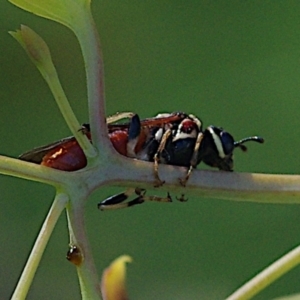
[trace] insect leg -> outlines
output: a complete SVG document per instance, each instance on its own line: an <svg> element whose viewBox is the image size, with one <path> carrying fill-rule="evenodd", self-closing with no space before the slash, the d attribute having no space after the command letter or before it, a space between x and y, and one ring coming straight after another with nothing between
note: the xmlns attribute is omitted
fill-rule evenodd
<svg viewBox="0 0 300 300"><path fill-rule="evenodd" d="M128 202L123 202L128 199L128 197L135 193L135 189L131 188L123 192L109 197L98 204L98 209L102 210L106 210L124 208L132 206L136 204L140 204L144 202L141 195L138 194L138 197Z"/></svg>
<svg viewBox="0 0 300 300"><path fill-rule="evenodd" d="M187 181L188 181L193 169L197 164L198 160L198 154L200 146L204 136L202 132L199 132L198 136L197 137L193 153L192 158L190 162L190 166L186 175L183 179L180 178L179 180L181 185L184 186L186 185Z"/></svg>
<svg viewBox="0 0 300 300"><path fill-rule="evenodd" d="M123 112L121 113L117 113L113 115L106 118L107 125L108 124L109 124L113 123L122 119L127 119L127 118L129 119L133 117L134 113L130 112Z"/></svg>
<svg viewBox="0 0 300 300"><path fill-rule="evenodd" d="M157 151L154 156L154 174L155 180L154 187L158 187L163 185L164 183L164 181L163 181L159 178L158 171L159 156L164 149L166 144L167 140L171 134L172 133L171 129L167 129L165 133L164 133L162 137Z"/></svg>
<svg viewBox="0 0 300 300"><path fill-rule="evenodd" d="M102 210L108 210L124 208L133 206L135 205L144 203L146 201L167 202L172 202L172 198L168 192L167 197L149 196L145 196L146 190L144 189L139 188L133 189L131 188L122 193L114 195L106 199L98 204L98 209ZM134 193L139 197L137 197L130 201L126 202L124 202L132 193Z"/></svg>
<svg viewBox="0 0 300 300"><path fill-rule="evenodd" d="M170 194L168 192L166 197L152 196L145 196L146 192L146 190L144 189L136 188L135 191L136 194L141 196L144 201L148 201L165 202L172 202L172 199Z"/></svg>

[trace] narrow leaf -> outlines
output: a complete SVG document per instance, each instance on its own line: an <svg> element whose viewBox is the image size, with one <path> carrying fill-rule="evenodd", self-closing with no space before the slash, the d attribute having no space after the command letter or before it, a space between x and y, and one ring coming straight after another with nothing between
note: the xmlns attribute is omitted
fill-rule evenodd
<svg viewBox="0 0 300 300"><path fill-rule="evenodd" d="M63 24L68 27L72 28L74 24L82 15L82 11L90 9L90 0L29 0L8 0L13 4L21 8L22 9L40 16L57 22Z"/></svg>

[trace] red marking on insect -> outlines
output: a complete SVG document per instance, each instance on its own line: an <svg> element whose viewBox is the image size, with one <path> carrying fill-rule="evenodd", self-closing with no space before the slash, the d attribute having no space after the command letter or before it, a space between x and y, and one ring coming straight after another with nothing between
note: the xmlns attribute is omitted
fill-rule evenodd
<svg viewBox="0 0 300 300"><path fill-rule="evenodd" d="M87 162L86 158L81 148L75 139L74 139L57 146L48 152L43 158L41 164L49 167L61 170L71 171L83 168L86 166Z"/></svg>
<svg viewBox="0 0 300 300"><path fill-rule="evenodd" d="M121 154L125 156L126 156L127 152L126 146L128 141L128 134L127 130L116 130L109 134L110 141L111 141L115 149Z"/></svg>
<svg viewBox="0 0 300 300"><path fill-rule="evenodd" d="M182 132L190 134L188 133L190 133L194 130L198 130L197 124L195 123L196 122L189 119L186 119L185 121L184 119L179 127L181 127Z"/></svg>

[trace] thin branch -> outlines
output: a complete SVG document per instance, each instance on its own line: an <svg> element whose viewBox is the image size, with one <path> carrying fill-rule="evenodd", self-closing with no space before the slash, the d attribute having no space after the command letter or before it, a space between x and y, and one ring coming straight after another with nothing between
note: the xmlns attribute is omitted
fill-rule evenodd
<svg viewBox="0 0 300 300"><path fill-rule="evenodd" d="M8 157L0 155L0 174L3 174L16 177L25 179L44 183L52 185L58 187L62 185L66 182L70 180L67 176L64 175L65 172L63 172L50 168L43 166L30 163L13 158Z"/></svg>
<svg viewBox="0 0 300 300"><path fill-rule="evenodd" d="M96 28L90 9L83 19L85 22L84 24L76 23L77 28L73 28L80 44L84 60L86 70L87 82L87 88L89 108L89 115L91 128L91 132L93 139L93 143L97 150L101 149L101 156L106 157L109 155L111 145L108 138L105 113L105 101L104 78L104 69L103 65L102 54L99 37ZM83 32L82 28L86 28Z"/></svg>
<svg viewBox="0 0 300 300"><path fill-rule="evenodd" d="M300 264L300 246L298 246L276 261L257 275L236 291L230 296L225 300L245 300L250 299L269 285L296 266Z"/></svg>
<svg viewBox="0 0 300 300"><path fill-rule="evenodd" d="M67 214L68 224L70 235L70 244L75 245L79 250L82 254L83 258L81 264L76 266L80 284L82 296L82 299L101 299L101 295L100 284L99 280L91 252L90 246L87 237L84 221L84 206L87 195L81 195L79 190L75 195L73 190L71 198L72 200L67 207Z"/></svg>
<svg viewBox="0 0 300 300"><path fill-rule="evenodd" d="M159 188L160 191L190 195L200 198L207 197L227 200L248 201L263 203L281 203L285 204L300 203L300 175L283 175L263 174L228 172L201 170L194 170L185 188L179 184L179 178L183 178L187 172L187 168L160 164L159 169L160 177L166 181L165 185ZM91 169L87 172L82 173L83 179L88 185L90 191L94 190L105 184L110 184L125 187L135 187L139 186L150 189L153 189L154 178L153 173L153 163L130 159L119 155L118 160L108 161L98 169Z"/></svg>
<svg viewBox="0 0 300 300"><path fill-rule="evenodd" d="M197 197L207 197L227 200L248 201L264 203L280 203L287 204L300 203L300 175L283 175L267 174L237 173L203 170L194 170L185 188L180 185L178 179L184 177L186 172L186 168L160 164L159 169L160 177L166 181L165 185L158 191L174 193L183 193ZM100 156L101 162L90 168L88 167L76 172L65 172L25 162L4 156L0 156L0 173L50 184L57 187L62 186L67 190L69 185L74 187L74 182L87 183L82 186L86 193L90 193L101 186L109 184L117 186L128 187L132 187L141 186L149 189L153 189L154 178L153 175L153 163L130 159L116 154L117 160L110 159L105 161Z"/></svg>
<svg viewBox="0 0 300 300"><path fill-rule="evenodd" d="M42 256L45 248L59 217L65 206L68 200L67 194L57 194L52 205L50 210L46 218L38 236L35 243L19 281L12 297L12 300L16 300L25 299Z"/></svg>

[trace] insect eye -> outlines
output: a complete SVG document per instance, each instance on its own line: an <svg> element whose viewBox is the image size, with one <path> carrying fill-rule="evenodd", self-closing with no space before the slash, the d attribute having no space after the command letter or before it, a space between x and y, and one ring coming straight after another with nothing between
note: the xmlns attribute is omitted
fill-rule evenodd
<svg viewBox="0 0 300 300"><path fill-rule="evenodd" d="M220 137L222 142L224 153L227 155L232 153L234 149L234 140L232 136L228 133L224 131L223 130L220 134Z"/></svg>

